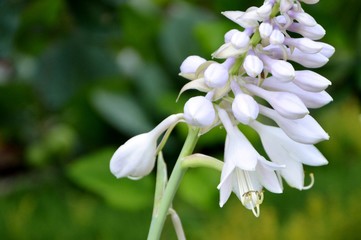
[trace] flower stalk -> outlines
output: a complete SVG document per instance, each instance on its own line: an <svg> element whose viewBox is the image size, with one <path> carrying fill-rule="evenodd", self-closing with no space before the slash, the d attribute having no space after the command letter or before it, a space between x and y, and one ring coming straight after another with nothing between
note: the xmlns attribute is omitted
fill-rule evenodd
<svg viewBox="0 0 361 240"><path fill-rule="evenodd" d="M157 210L153 212L153 214L149 232L147 240L156 240L160 239L161 233L172 202L176 192L183 177L187 169L182 167L182 160L193 152L199 137L199 128L189 127L188 134L182 149L177 160L165 189L163 196L159 203Z"/></svg>

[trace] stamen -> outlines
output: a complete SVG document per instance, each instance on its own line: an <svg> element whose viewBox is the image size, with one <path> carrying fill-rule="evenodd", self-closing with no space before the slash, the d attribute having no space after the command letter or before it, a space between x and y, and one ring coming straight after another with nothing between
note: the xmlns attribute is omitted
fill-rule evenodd
<svg viewBox="0 0 361 240"><path fill-rule="evenodd" d="M264 198L263 193L262 191L248 191L242 195L242 204L247 208L251 210L256 217L259 217L260 213L260 204L262 204Z"/></svg>
<svg viewBox="0 0 361 240"><path fill-rule="evenodd" d="M302 190L308 190L313 187L315 180L314 179L314 175L315 174L311 173L309 175L311 179L311 181L309 185L303 187Z"/></svg>

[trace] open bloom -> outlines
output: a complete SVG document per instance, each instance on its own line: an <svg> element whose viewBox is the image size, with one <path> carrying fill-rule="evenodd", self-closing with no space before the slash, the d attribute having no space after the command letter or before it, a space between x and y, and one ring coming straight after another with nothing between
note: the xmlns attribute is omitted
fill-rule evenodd
<svg viewBox="0 0 361 240"><path fill-rule="evenodd" d="M138 135L130 139L118 148L113 155L110 161L110 169L113 175L114 175L118 178L127 177L133 179L139 179L149 174L152 170L154 168L156 155L157 141L161 134L167 130L171 126L181 120L184 114L176 114L170 116L161 122L159 125L149 132Z"/></svg>
<svg viewBox="0 0 361 240"><path fill-rule="evenodd" d="M259 216L259 207L263 200L263 195L262 188L264 187L268 190L275 193L282 193L282 188L274 170L283 167L276 164L273 164L265 160L253 147L247 139L236 126L233 126L229 117L225 110L218 108L218 114L220 119L227 132L226 143L225 141L224 164L221 176L221 181L218 187L220 190L220 206L223 206L228 199L232 191L234 192L246 208L252 210L255 216Z"/></svg>
<svg viewBox="0 0 361 240"><path fill-rule="evenodd" d="M264 148L271 161L285 166L285 168L279 169L280 174L290 186L301 190L305 188L304 183L304 177L303 164L314 166L319 166L327 164L328 162L325 158L315 146L310 144L305 144L297 142L291 139L279 128L262 124L254 120L251 125L259 134Z"/></svg>

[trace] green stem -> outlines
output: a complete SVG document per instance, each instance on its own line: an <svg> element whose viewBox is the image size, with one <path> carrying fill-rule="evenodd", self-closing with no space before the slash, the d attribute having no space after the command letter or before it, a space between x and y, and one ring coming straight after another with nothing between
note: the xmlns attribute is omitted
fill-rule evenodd
<svg viewBox="0 0 361 240"><path fill-rule="evenodd" d="M147 240L156 240L160 239L161 233L173 199L186 170L185 168L182 168L182 161L184 157L190 155L193 151L198 140L199 128L195 128L189 127L188 135L183 147L178 158L170 177L165 190L163 197L158 206L158 211L154 211L153 214L149 232Z"/></svg>
<svg viewBox="0 0 361 240"><path fill-rule="evenodd" d="M185 168L192 168L205 167L217 170L221 172L223 168L224 163L221 161L217 159L206 155L200 154L194 154L184 158L184 159L182 162L182 167Z"/></svg>

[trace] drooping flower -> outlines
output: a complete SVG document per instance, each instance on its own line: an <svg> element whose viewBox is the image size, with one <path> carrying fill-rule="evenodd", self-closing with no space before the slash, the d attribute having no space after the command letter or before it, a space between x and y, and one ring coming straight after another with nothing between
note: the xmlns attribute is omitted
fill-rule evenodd
<svg viewBox="0 0 361 240"><path fill-rule="evenodd" d="M117 149L113 155L110 161L110 170L115 177L120 178L127 177L133 179L139 179L147 175L151 172L154 167L156 155L157 141L161 134L167 130L171 126L179 121L183 118L183 114L175 114L168 117L164 120L156 127L148 133L144 133L133 137L126 142Z"/></svg>
<svg viewBox="0 0 361 240"><path fill-rule="evenodd" d="M313 166L318 166L325 165L329 162L326 159L314 145L300 143L291 139L279 128L262 124L256 121L255 121L250 124L259 134L264 148L271 161L285 166L285 168L279 169L280 174L290 186L301 190L304 189L304 173L302 164Z"/></svg>
<svg viewBox="0 0 361 240"><path fill-rule="evenodd" d="M228 199L232 191L235 193L245 207L253 211L254 215L259 217L259 207L263 200L263 195L262 188L264 187L268 190L275 193L282 193L282 188L274 170L283 167L271 163L265 160L253 147L247 139L236 126L233 126L225 110L218 108L218 114L220 119L227 132L227 135L225 143L224 162L224 166L222 171L220 184L217 186L220 190L220 206L223 206Z"/></svg>

